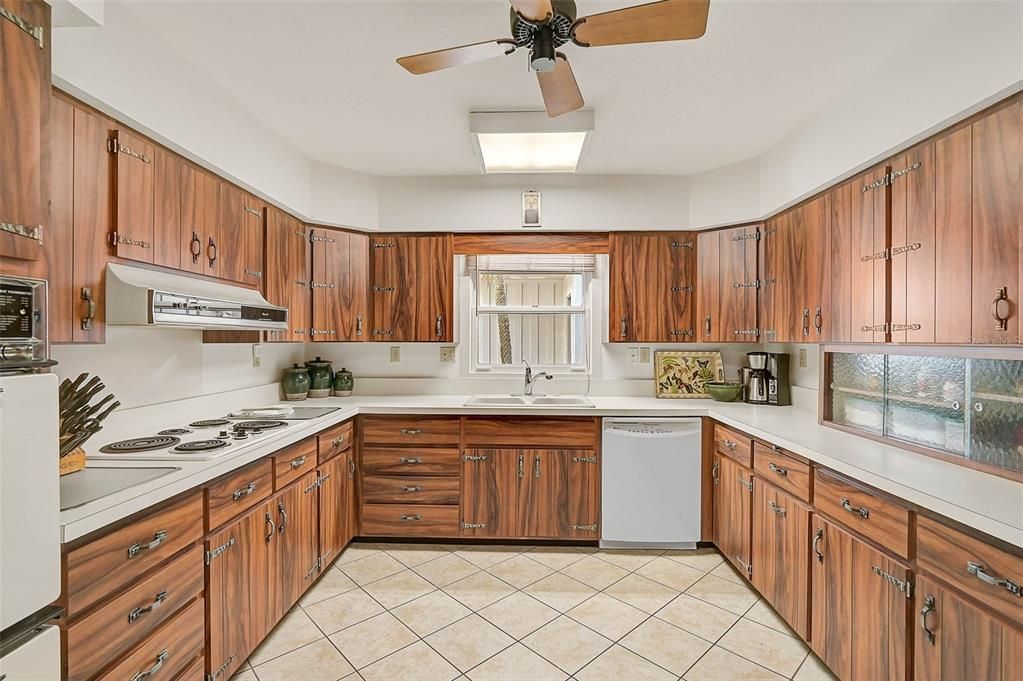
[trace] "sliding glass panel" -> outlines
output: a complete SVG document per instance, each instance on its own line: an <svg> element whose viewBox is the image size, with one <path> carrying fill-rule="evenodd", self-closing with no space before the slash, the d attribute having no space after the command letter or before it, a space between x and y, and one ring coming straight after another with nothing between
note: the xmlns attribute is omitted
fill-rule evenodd
<svg viewBox="0 0 1023 681"><path fill-rule="evenodd" d="M478 283L478 308L549 308L574 308L580 313L584 311L584 275L580 273L537 273L531 274L488 272L480 272Z"/></svg>
<svg viewBox="0 0 1023 681"><path fill-rule="evenodd" d="M879 354L832 353L831 358L831 378L832 420L836 423L865 430L877 434L883 434L885 374L885 355Z"/></svg>
<svg viewBox="0 0 1023 681"><path fill-rule="evenodd" d="M889 355L888 360L885 417L885 436L957 454L964 454L966 438L965 415L966 360L959 358Z"/></svg>
<svg viewBox="0 0 1023 681"><path fill-rule="evenodd" d="M480 313L477 318L478 366L520 366L523 359L538 367L582 367L585 363L585 316L573 314L508 314Z"/></svg>
<svg viewBox="0 0 1023 681"><path fill-rule="evenodd" d="M1001 360L970 360L971 383L969 427L970 443L969 458L978 462L1023 473L1023 361Z"/></svg>

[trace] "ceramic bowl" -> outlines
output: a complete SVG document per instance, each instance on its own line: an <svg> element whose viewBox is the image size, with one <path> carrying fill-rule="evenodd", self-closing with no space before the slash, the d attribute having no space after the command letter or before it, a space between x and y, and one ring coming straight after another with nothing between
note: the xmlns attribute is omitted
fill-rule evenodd
<svg viewBox="0 0 1023 681"><path fill-rule="evenodd" d="M742 384L737 382L718 381L706 382L706 389L711 398L717 401L726 402L731 402L735 401L740 397L742 390Z"/></svg>

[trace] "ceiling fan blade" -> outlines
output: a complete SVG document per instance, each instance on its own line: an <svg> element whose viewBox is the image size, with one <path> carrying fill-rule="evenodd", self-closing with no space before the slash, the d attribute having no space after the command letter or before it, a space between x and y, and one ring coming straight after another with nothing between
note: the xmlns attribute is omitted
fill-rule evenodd
<svg viewBox="0 0 1023 681"><path fill-rule="evenodd" d="M558 52L556 56L556 65L554 70L546 72L537 72L537 77L544 101L545 107L549 117L553 118L565 113L579 109L584 106L584 101L571 67L564 54Z"/></svg>
<svg viewBox="0 0 1023 681"><path fill-rule="evenodd" d="M660 1L612 11L581 18L574 25L574 37L577 43L584 46L601 46L692 39L701 37L706 31L710 0L660 0Z"/></svg>
<svg viewBox="0 0 1023 681"><path fill-rule="evenodd" d="M419 75L469 63L480 61L508 54L515 49L514 41L506 39L498 39L397 58L397 63L413 74Z"/></svg>
<svg viewBox="0 0 1023 681"><path fill-rule="evenodd" d="M524 18L536 22L541 22L545 20L553 14L553 8L551 0L510 0L513 8L516 12Z"/></svg>

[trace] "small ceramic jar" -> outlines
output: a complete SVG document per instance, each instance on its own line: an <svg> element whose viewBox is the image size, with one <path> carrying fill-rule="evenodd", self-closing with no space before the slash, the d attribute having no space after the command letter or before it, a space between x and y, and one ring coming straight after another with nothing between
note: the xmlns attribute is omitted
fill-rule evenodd
<svg viewBox="0 0 1023 681"><path fill-rule="evenodd" d="M314 360L305 362L311 381L309 393L309 398L316 398L329 397L331 393L333 379L334 377L330 361L321 359L318 355Z"/></svg>
<svg viewBox="0 0 1023 681"><path fill-rule="evenodd" d="M311 381L308 370L296 362L293 366L284 370L282 380L282 387L286 400L294 401L305 400L309 392Z"/></svg>
<svg viewBox="0 0 1023 681"><path fill-rule="evenodd" d="M339 396L346 397L351 395L354 385L354 375L344 367L335 374L333 385L334 395Z"/></svg>

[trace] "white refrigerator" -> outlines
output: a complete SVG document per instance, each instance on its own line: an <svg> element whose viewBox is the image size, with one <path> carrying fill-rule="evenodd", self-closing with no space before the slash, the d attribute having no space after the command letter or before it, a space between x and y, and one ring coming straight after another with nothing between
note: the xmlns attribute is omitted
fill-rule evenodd
<svg viewBox="0 0 1023 681"><path fill-rule="evenodd" d="M60 596L60 561L58 427L58 380L55 374L18 374L0 377L0 681L57 681L60 677L60 647L58 629L48 622L57 614L50 605Z"/></svg>

